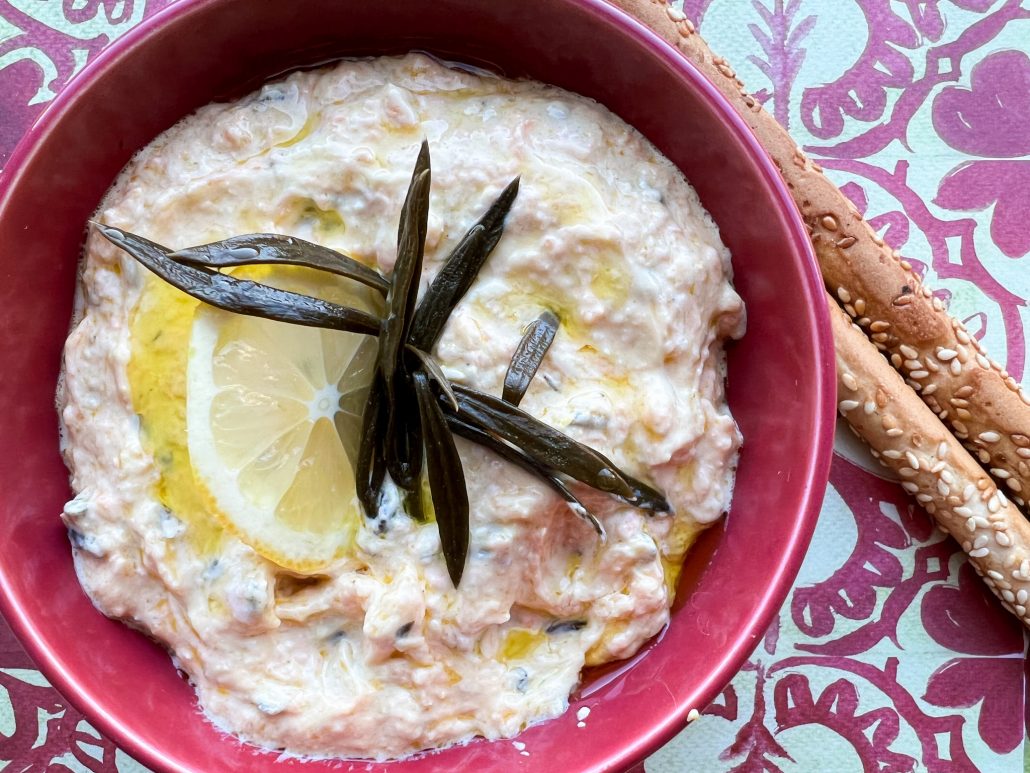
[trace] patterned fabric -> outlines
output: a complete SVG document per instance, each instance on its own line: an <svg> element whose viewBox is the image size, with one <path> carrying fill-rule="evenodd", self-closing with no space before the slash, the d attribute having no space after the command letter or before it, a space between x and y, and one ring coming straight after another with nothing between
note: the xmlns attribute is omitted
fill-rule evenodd
<svg viewBox="0 0 1030 773"><path fill-rule="evenodd" d="M679 0L684 10L754 92L851 198L877 230L926 276L936 293L1014 376L1026 385L1030 283L1030 82L1030 0ZM648 773L703 771L1022 771L1027 758L1026 634L989 596L955 547L894 483L881 477L862 448L841 434L820 521L805 564L781 613L744 669L694 724L644 764ZM168 0L0 0L0 165L41 108L103 46L167 4ZM46 683L0 620L0 770L138 771L142 768L103 738Z"/></svg>

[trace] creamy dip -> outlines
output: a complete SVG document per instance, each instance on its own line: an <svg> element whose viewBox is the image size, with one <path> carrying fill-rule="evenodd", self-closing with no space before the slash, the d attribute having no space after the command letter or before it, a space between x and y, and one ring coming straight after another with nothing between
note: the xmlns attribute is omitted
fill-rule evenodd
<svg viewBox="0 0 1030 773"><path fill-rule="evenodd" d="M296 73L237 102L206 106L153 141L122 173L96 216L103 222L178 248L250 232L288 233L344 251L388 273L395 259L397 220L419 143L428 137L434 160L423 291L457 240L515 175L523 180L502 239L447 327L434 353L451 380L499 395L507 365L525 327L547 307L561 316L561 328L522 404L525 411L609 456L619 467L660 487L675 508L672 516L653 516L590 490L577 490L606 527L603 543L547 486L479 447L459 440L471 505L471 545L463 581L456 591L447 577L436 528L397 514L389 496L375 524L361 523L352 549L309 577L287 572L218 525L192 480L184 436L184 371L195 305L95 234L87 244L77 316L65 350L65 378L60 405L75 498L65 508L80 583L100 610L148 632L167 646L195 686L204 711L216 725L255 743L304 755L387 758L483 736L506 737L564 711L584 665L628 657L667 623L678 566L697 533L728 509L740 436L725 404L722 339L743 333L743 308L730 283L730 261L714 225L680 172L637 132L594 101L548 86L450 68L422 55L407 55Z"/></svg>

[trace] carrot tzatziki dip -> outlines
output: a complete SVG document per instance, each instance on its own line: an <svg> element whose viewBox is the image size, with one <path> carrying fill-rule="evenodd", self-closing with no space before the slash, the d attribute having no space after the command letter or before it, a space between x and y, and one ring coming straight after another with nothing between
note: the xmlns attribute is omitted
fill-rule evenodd
<svg viewBox="0 0 1030 773"><path fill-rule="evenodd" d="M67 341L59 406L74 497L64 509L79 580L96 607L159 640L190 679L208 720L249 742L303 756L391 759L472 739L508 737L564 711L584 667L629 657L667 624L680 564L695 537L729 508L740 436L725 402L723 340L743 334L743 305L731 285L730 256L685 177L640 134L594 101L537 82L509 80L414 55L348 62L288 76L238 101L200 108L138 153L105 197L87 242L73 328ZM187 269L194 279L232 282L243 294L266 285L352 309L358 327L293 324L199 301L132 258L142 250L170 267L188 246L218 243L242 233L337 251L369 269L365 283L312 267L272 264ZM490 254L423 352L411 342L402 294L425 301L449 256L467 242ZM476 219L507 194L502 227L475 230ZM367 409L376 388L386 402L372 448ZM395 278L408 268L416 252L421 268L406 291ZM234 246L218 253L246 263L260 248ZM551 457L549 427L569 441ZM386 471L365 485L381 454ZM422 438L416 453L396 439Z"/></svg>

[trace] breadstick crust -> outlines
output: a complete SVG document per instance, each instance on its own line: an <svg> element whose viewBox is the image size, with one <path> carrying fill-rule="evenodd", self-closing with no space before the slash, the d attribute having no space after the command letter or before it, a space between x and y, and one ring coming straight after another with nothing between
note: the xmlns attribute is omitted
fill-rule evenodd
<svg viewBox="0 0 1030 773"><path fill-rule="evenodd" d="M783 127L747 92L727 61L713 53L685 15L662 0L609 0L634 15L678 49L718 88L746 121L781 172L808 229L826 285L852 319L862 328L920 396L1022 507L1030 496L1030 396L1013 377L988 357L981 346L926 288L908 262L883 242L847 198L798 147Z"/></svg>
<svg viewBox="0 0 1030 773"><path fill-rule="evenodd" d="M904 381L840 307L830 298L830 318L836 349L839 411L856 433L869 444L875 456L902 479L902 485L962 547L974 567L1008 610L1030 627L1030 524L965 448Z"/></svg>

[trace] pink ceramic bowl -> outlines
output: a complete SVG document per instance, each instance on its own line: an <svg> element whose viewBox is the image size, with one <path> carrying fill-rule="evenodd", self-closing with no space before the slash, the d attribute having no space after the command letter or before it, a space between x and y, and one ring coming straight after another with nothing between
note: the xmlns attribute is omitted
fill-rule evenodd
<svg viewBox="0 0 1030 773"><path fill-rule="evenodd" d="M773 165L723 98L683 58L640 24L599 0L435 0L260 2L249 0L181 0L115 42L69 85L28 133L7 166L0 184L0 437L0 598L3 614L48 678L103 731L146 765L165 770L219 771L282 768L331 769L327 763L284 762L221 734L201 719L192 691L157 645L95 611L77 584L59 513L70 491L59 452L54 396L85 222L131 154L184 115L207 102L243 93L272 75L335 57L421 50L549 82L597 99L639 129L685 172L719 225L733 255L737 286L748 306L748 334L730 353L729 401L746 438L732 510L724 527L710 531L691 554L670 627L627 664L587 674L568 714L530 729L519 738L532 754L523 757L509 741L475 743L372 770L451 771L619 771L640 760L683 728L689 709L706 707L743 663L783 601L804 556L823 495L831 448L834 405L832 350L821 283L804 228ZM592 709L585 728L577 728L575 714L580 705Z"/></svg>

